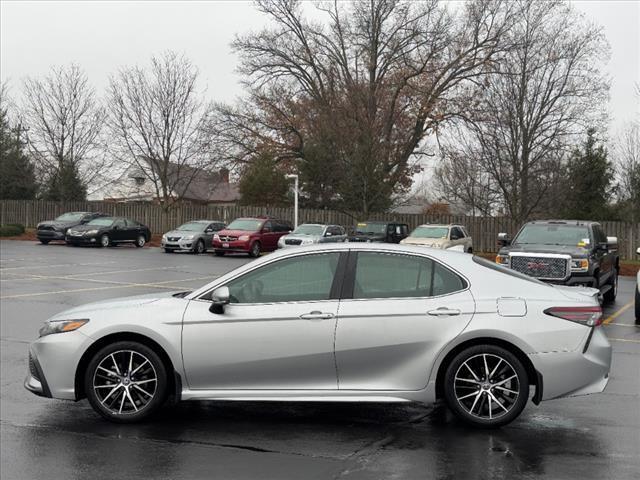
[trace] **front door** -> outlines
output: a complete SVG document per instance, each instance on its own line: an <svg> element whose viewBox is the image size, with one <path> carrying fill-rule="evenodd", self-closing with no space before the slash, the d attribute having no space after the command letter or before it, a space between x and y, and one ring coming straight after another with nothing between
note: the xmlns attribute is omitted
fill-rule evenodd
<svg viewBox="0 0 640 480"><path fill-rule="evenodd" d="M465 280L441 264L423 256L374 252L359 252L356 259L353 292L347 294L351 299L342 299L336 333L336 360L340 390L394 390L415 391L426 387L432 365L437 355L446 344L463 330L473 316L475 305Z"/></svg>
<svg viewBox="0 0 640 480"><path fill-rule="evenodd" d="M214 314L209 311L210 302L204 298L190 301L183 322L183 358L189 389L337 389L337 383L334 356L334 340L338 303L334 280L341 254L337 252L300 255L279 260L263 265L228 282L231 303L225 306L224 314Z"/></svg>

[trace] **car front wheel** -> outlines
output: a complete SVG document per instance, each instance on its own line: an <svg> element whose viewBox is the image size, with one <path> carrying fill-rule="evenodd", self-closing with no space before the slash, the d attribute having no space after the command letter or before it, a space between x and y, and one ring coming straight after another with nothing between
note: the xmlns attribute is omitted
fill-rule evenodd
<svg viewBox="0 0 640 480"><path fill-rule="evenodd" d="M135 243L136 247L141 248L146 244L146 237L143 235L138 235L138 236Z"/></svg>
<svg viewBox="0 0 640 480"><path fill-rule="evenodd" d="M44 245L45 245L49 244L50 240L42 239L38 240Z"/></svg>
<svg viewBox="0 0 640 480"><path fill-rule="evenodd" d="M111 243L110 240L109 236L107 234L103 234L100 239L100 245L103 247L109 247Z"/></svg>
<svg viewBox="0 0 640 480"><path fill-rule="evenodd" d="M201 254L205 252L205 246L203 241L201 240L199 240L193 249L193 253L197 254Z"/></svg>
<svg viewBox="0 0 640 480"><path fill-rule="evenodd" d="M84 385L88 400L94 410L108 420L120 423L133 423L147 418L161 407L167 396L167 373L163 363L157 354L150 348L140 343L131 341L119 341L103 348L94 355L89 364L84 377Z"/></svg>
<svg viewBox="0 0 640 480"><path fill-rule="evenodd" d="M495 428L506 424L517 418L524 408L528 399L529 385L526 370L518 358L506 349L493 345L478 345L466 349L456 355L446 370L444 384L445 399L449 407L458 418L475 427L486 428Z"/></svg>
<svg viewBox="0 0 640 480"><path fill-rule="evenodd" d="M251 248L249 254L250 257L256 258L260 256L261 248L260 242L256 241L251 246Z"/></svg>

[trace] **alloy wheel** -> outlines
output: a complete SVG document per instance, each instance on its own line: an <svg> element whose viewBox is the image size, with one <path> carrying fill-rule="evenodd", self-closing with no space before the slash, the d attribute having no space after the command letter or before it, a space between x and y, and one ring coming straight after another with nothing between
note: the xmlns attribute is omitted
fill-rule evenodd
<svg viewBox="0 0 640 480"><path fill-rule="evenodd" d="M201 254L205 252L204 243L203 244L202 240L199 240L196 245L195 249L195 253L197 254Z"/></svg>
<svg viewBox="0 0 640 480"><path fill-rule="evenodd" d="M134 350L120 350L109 354L102 359L96 368L93 377L93 387L95 395L100 404L112 414L117 415L124 415L137 413L144 409L155 397L158 384L158 377L152 362L144 355Z"/></svg>
<svg viewBox="0 0 640 480"><path fill-rule="evenodd" d="M108 247L110 244L110 240L108 236L108 235L104 234L106 235L102 235L101 240L101 245L104 247Z"/></svg>
<svg viewBox="0 0 640 480"><path fill-rule="evenodd" d="M516 404L520 394L520 379L515 369L506 359L494 354L483 353L472 356L463 362L456 371L454 379L454 392L456 400L462 409L470 415L485 420L495 420L509 413Z"/></svg>
<svg viewBox="0 0 640 480"><path fill-rule="evenodd" d="M136 244L138 247L142 247L145 245L146 241L145 237L142 235L140 235L137 237Z"/></svg>

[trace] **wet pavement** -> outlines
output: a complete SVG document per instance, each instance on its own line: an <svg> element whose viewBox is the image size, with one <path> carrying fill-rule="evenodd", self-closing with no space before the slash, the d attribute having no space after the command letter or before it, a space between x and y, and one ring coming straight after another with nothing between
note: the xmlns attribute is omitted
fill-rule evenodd
<svg viewBox="0 0 640 480"><path fill-rule="evenodd" d="M22 383L27 370L27 347L45 318L69 307L102 299L160 291L194 288L248 260L244 257L218 258L211 255L163 254L159 249L124 247L106 249L74 248L58 245L41 246L30 242L4 241L0 243L0 361L0 467L1 479L61 478L70 479L148 479L199 478L249 479L516 479L640 479L640 329L634 325L632 300L636 279L621 278L618 301L606 309L607 325L603 326L614 348L612 375L606 391L602 394L543 402L538 408L530 402L521 417L508 426L492 431L472 430L459 423L441 406L369 404L187 402L164 409L153 421L138 425L114 425L99 418L84 400L78 403L39 398L24 390Z"/></svg>

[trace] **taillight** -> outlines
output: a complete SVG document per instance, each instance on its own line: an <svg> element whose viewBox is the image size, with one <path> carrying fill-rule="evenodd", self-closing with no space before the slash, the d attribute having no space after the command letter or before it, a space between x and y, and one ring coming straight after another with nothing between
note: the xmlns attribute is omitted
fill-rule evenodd
<svg viewBox="0 0 640 480"><path fill-rule="evenodd" d="M573 307L553 307L543 310L545 314L586 325L591 327L600 325L602 322L602 309L598 306L594 306L582 307L577 306Z"/></svg>

